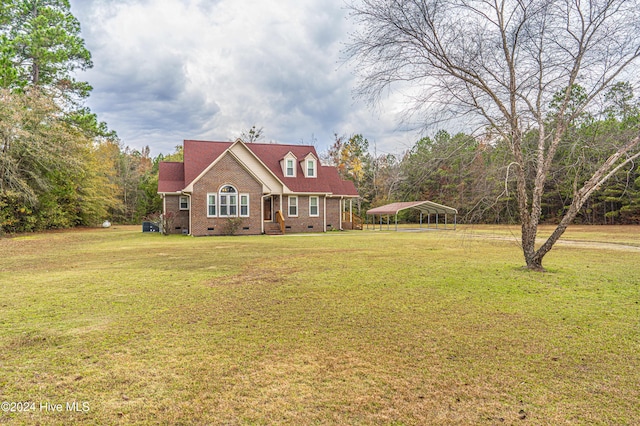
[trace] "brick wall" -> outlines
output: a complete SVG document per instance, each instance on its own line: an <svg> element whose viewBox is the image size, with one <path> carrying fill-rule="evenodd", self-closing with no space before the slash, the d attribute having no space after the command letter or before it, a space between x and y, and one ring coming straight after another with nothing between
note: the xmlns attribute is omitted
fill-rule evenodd
<svg viewBox="0 0 640 426"><path fill-rule="evenodd" d="M208 218L207 213L208 206L207 193L218 193L221 187L227 184L234 186L238 192L236 195L249 194L249 217L240 218L243 223L235 234L240 235L253 235L262 233L262 218L261 214L262 192L262 185L237 162L232 156L227 154L205 175L194 185L194 190L191 198L192 220L192 235L198 236L209 235L223 235L225 226L229 218L222 217ZM219 204L217 208L219 214Z"/></svg>
<svg viewBox="0 0 640 426"><path fill-rule="evenodd" d="M189 210L179 210L179 195L165 195L165 203L166 209L165 213L173 213L174 215L173 223L171 225L167 233L174 234L181 234L184 230L188 229L189 221Z"/></svg>
<svg viewBox="0 0 640 426"><path fill-rule="evenodd" d="M233 157L227 154L194 185L194 191L190 199L191 219L191 234L195 236L214 235L224 235L228 217L207 217L208 207L207 193L218 193L221 187L225 185L231 185L236 187L238 199L241 194L249 194L249 217L240 218L242 223L236 233L238 235L254 235L262 233L262 184L258 181ZM324 232L324 214L325 200L323 196L318 196L318 217L309 217L309 196L298 196L298 217L289 217L288 202L288 196L284 196L282 202L283 211L285 220L286 233ZM179 211L179 196L169 195L165 197L167 212L173 212L176 216L170 233L182 233L189 225L189 211ZM326 216L327 230L340 229L340 198L326 198ZM280 203L276 196L273 208L273 215L278 210ZM220 208L218 198L217 214Z"/></svg>
<svg viewBox="0 0 640 426"><path fill-rule="evenodd" d="M324 197L318 195L318 205L319 217L309 217L309 196L298 196L298 217L289 217L289 197L285 196L283 200L283 206L286 230L284 231L288 233L324 232Z"/></svg>
<svg viewBox="0 0 640 426"><path fill-rule="evenodd" d="M341 213L340 204L340 198L327 198L327 230L340 230L340 217Z"/></svg>

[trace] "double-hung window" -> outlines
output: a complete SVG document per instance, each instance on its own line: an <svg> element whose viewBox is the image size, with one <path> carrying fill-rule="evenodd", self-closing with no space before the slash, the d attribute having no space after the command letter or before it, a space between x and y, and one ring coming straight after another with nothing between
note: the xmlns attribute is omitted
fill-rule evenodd
<svg viewBox="0 0 640 426"><path fill-rule="evenodd" d="M189 208L189 197L187 196L180 196L179 201L179 209L182 210L188 210Z"/></svg>
<svg viewBox="0 0 640 426"><path fill-rule="evenodd" d="M310 198L309 196L309 216L314 217L318 217L319 215L319 206L318 208L319 201L319 197L315 196L311 196Z"/></svg>
<svg viewBox="0 0 640 426"><path fill-rule="evenodd" d="M315 160L311 159L308 159L307 162L307 177L315 177L316 175L315 171L316 167L316 163Z"/></svg>
<svg viewBox="0 0 640 426"><path fill-rule="evenodd" d="M295 161L292 159L288 158L287 160L286 158L286 175L287 177L291 177L295 176L295 168L294 170L295 165Z"/></svg>
<svg viewBox="0 0 640 426"><path fill-rule="evenodd" d="M289 196L288 199L288 216L291 217L297 217L298 215L298 197L296 196Z"/></svg>
<svg viewBox="0 0 640 426"><path fill-rule="evenodd" d="M236 188L230 185L225 185L220 189L218 193L211 193L207 194L207 216L210 217L250 217L250 199L249 194L238 194Z"/></svg>
<svg viewBox="0 0 640 426"><path fill-rule="evenodd" d="M240 194L239 198L240 200L240 216L243 217L249 217L249 195L247 194Z"/></svg>
<svg viewBox="0 0 640 426"><path fill-rule="evenodd" d="M217 202L217 194L213 193L208 193L207 196L208 207L207 216L210 217L214 217L218 214L216 209L217 205L216 200Z"/></svg>

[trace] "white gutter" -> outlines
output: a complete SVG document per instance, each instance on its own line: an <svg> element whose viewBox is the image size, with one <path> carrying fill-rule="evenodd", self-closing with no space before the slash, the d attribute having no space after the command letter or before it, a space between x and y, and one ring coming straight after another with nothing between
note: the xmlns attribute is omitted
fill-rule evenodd
<svg viewBox="0 0 640 426"><path fill-rule="evenodd" d="M167 235L164 233L167 233L167 230L165 230L163 224L165 223L166 205L166 197L164 193L162 193L161 196L163 204L163 209L161 218L160 222L161 232L164 234L162 235Z"/></svg>
<svg viewBox="0 0 640 426"><path fill-rule="evenodd" d="M324 223L324 232L327 232L327 215L326 211L327 203L327 197L326 194L323 198L324 202L323 213L324 219L323 217Z"/></svg>

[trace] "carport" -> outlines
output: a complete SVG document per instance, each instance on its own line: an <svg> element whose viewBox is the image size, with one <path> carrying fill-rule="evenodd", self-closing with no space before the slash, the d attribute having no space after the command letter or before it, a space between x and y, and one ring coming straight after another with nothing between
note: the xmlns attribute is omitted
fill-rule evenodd
<svg viewBox="0 0 640 426"><path fill-rule="evenodd" d="M390 217L395 216L395 230L398 231L398 213L403 210L410 209L416 209L420 211L420 229L437 229L442 216L444 216L444 229L447 229L449 216L453 214L453 230L455 230L457 225L457 209L428 201L417 201L413 202L397 202L367 210L367 230L369 225L369 218L371 215L374 230L376 226L376 215L379 219L379 229L382 230L383 222L383 217L386 216L386 221L387 229L390 230ZM435 228L432 228L432 214L435 221ZM426 228L423 227L425 213L426 215Z"/></svg>

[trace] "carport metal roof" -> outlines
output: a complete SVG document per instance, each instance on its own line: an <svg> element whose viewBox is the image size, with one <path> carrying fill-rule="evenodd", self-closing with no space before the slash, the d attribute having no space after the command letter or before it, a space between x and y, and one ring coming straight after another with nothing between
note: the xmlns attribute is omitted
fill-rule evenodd
<svg viewBox="0 0 640 426"><path fill-rule="evenodd" d="M416 201L414 202L397 202L371 209L366 212L367 215L396 215L399 211L412 208L417 209L424 213L433 214L456 214L459 212L454 208L428 201Z"/></svg>
<svg viewBox="0 0 640 426"><path fill-rule="evenodd" d="M397 202L367 210L367 216L372 215L375 221L375 217L377 214L380 218L380 229L382 229L382 216L387 215L387 226L389 229L389 216L394 215L395 217L395 227L398 231L398 218L397 216L400 211L408 209L416 209L420 211L420 228L422 228L423 220L423 214L428 214L428 227L431 222L431 214L436 214L436 220L435 224L437 229L439 220L438 215L444 215L445 219L445 230L447 226L447 217L449 214L454 215L454 231L457 223L457 215L458 211L454 208L429 201L417 201L413 202ZM375 228L375 222L374 223L374 230Z"/></svg>

